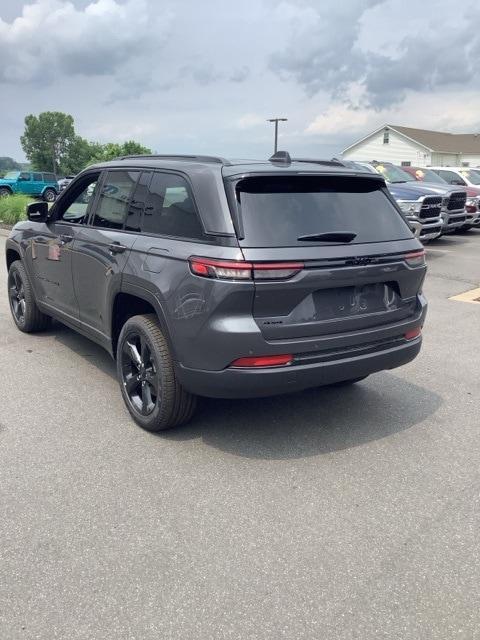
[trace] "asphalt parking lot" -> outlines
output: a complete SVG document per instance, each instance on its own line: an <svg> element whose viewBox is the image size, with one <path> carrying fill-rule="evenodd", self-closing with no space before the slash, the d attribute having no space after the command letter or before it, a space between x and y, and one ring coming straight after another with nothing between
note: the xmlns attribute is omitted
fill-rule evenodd
<svg viewBox="0 0 480 640"><path fill-rule="evenodd" d="M320 389L289 396L247 401L202 401L196 419L188 426L157 436L143 431L130 420L121 400L111 359L100 348L61 325L42 335L22 335L11 323L6 294L5 237L0 236L0 369L2 376L0 427L0 639L134 640L269 639L480 639L480 305L448 299L480 285L480 230L464 235L448 236L428 245L429 272L425 289L430 305L421 357L399 370L377 374L351 389Z"/></svg>

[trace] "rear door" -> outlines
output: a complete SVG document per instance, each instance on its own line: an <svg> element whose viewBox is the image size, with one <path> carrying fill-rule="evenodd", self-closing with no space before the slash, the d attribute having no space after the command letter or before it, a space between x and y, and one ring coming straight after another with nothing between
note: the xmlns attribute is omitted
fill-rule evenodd
<svg viewBox="0 0 480 640"><path fill-rule="evenodd" d="M90 216L89 224L75 237L73 262L72 266L74 288L79 307L79 315L80 321L104 336L108 336L111 303L116 293L120 290L122 273L136 238L138 223L135 223L135 203L132 196L141 171L125 169L114 169L104 172L99 187L99 193Z"/></svg>
<svg viewBox="0 0 480 640"><path fill-rule="evenodd" d="M408 226L387 193L383 182L374 177L278 176L246 177L235 184L234 195L241 232L240 244L246 260L261 265L255 272L255 295L253 314L266 339L287 339L346 332L385 324L407 318L416 312L418 292L424 277L424 269L412 269L401 256L417 245ZM286 271L269 271L268 262L285 263Z"/></svg>
<svg viewBox="0 0 480 640"><path fill-rule="evenodd" d="M43 180L43 176L42 173L38 173L34 172L32 175L31 194L34 195L40 195L42 192L44 184Z"/></svg>

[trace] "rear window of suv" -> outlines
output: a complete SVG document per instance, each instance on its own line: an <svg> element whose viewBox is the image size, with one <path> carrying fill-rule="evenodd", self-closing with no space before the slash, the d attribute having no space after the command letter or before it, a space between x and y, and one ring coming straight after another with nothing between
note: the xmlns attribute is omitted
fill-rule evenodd
<svg viewBox="0 0 480 640"><path fill-rule="evenodd" d="M240 223L243 228L241 245L252 247L304 246L331 244L321 240L310 241L298 240L302 236L322 233L349 232L356 234L354 239L348 244L368 243L406 239L411 238L411 232L405 220L390 201L378 180L332 176L264 176L243 178L235 184L235 197Z"/></svg>

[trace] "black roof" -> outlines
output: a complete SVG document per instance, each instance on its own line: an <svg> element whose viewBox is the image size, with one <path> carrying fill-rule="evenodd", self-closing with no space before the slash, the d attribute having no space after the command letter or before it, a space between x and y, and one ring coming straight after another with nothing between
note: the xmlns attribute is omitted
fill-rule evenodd
<svg viewBox="0 0 480 640"><path fill-rule="evenodd" d="M181 155L169 154L124 156L115 160L94 165L95 168L122 167L128 162L129 167L162 168L183 171L188 174L204 172L207 167L214 173L218 173L225 177L229 177L251 173L315 173L322 174L367 176L371 177L375 174L369 174L357 167L352 167L351 163L345 162L335 159L291 158L287 152L278 152L277 157L273 156L268 160L238 159L227 159L219 156L199 155Z"/></svg>

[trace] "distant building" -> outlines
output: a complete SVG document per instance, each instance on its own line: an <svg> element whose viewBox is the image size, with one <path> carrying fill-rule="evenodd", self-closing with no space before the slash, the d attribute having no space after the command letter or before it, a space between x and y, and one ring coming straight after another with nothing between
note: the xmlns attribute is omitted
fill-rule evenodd
<svg viewBox="0 0 480 640"><path fill-rule="evenodd" d="M406 166L480 166L480 134L455 134L386 124L346 148L342 153L343 157L348 160L383 161Z"/></svg>

